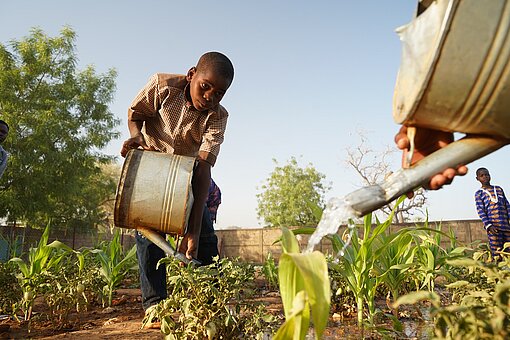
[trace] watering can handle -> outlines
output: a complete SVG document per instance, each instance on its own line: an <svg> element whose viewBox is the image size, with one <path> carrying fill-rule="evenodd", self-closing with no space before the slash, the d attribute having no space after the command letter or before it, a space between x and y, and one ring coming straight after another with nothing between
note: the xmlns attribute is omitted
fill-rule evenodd
<svg viewBox="0 0 510 340"><path fill-rule="evenodd" d="M444 147L424 158L410 168L405 169L401 169L389 176L383 183L362 188L347 195L344 199L347 205L354 210L355 215L362 216L380 208L402 195L407 193L416 188L421 186L429 181L431 177L443 171L448 168L455 168L461 165L465 165L497 150L510 142L509 140L492 138L483 136L467 136Z"/></svg>
<svg viewBox="0 0 510 340"><path fill-rule="evenodd" d="M138 232L139 231L148 239L165 252L168 256L172 256L176 258L187 265L187 264L191 263L194 265L198 266L202 263L195 259L190 260L183 254L173 249L171 245L157 232L148 228L137 227Z"/></svg>

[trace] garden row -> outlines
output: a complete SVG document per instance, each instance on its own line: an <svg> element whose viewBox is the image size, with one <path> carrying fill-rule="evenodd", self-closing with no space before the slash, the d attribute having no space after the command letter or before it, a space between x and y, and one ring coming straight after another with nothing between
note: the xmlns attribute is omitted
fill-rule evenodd
<svg viewBox="0 0 510 340"><path fill-rule="evenodd" d="M359 326L381 337L404 338L401 309L411 306L427 311L422 318L430 321L430 338L509 338L510 329L510 255L503 252L499 263L493 260L485 244L457 246L454 236L424 224L390 233L391 216L384 222L375 221L368 215L361 226L343 235L329 235L336 256L325 255L320 252L301 252L295 234L310 234L314 228L304 228L291 231L282 227L281 243L283 254L277 264L269 254L263 265L257 266L226 258L219 259L213 265L202 267L183 266L170 257L162 260L167 269L168 298L152 309L148 318L156 317L161 320L161 330L168 339L193 338L236 338L251 334L258 339L271 334L274 339L304 339L310 332L310 322L316 338L320 338L333 314L356 319ZM127 275L137 275L135 247L124 253L117 232L112 241L77 251L58 241L47 244L50 228L46 228L37 246L22 256L0 264L0 313L21 320L31 320L35 298L43 298L49 312L37 316L51 320L56 330L64 325L70 311L83 312L91 303L110 307L115 292ZM260 298L270 290L280 293L284 309L285 320L277 313L270 313ZM450 247L441 248L441 239L450 239Z"/></svg>

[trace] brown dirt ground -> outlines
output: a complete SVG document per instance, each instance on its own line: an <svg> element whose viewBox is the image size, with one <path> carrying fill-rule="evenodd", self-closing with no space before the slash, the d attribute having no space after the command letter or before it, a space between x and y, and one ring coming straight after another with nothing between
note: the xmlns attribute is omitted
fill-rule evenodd
<svg viewBox="0 0 510 340"><path fill-rule="evenodd" d="M138 288L117 289L113 308L105 309L100 306L89 306L88 310L79 313L71 312L68 318L69 322L64 329L56 330L51 322L40 319L35 314L29 328L28 322L20 323L14 320L0 320L0 339L85 339L89 340L98 339L118 339L127 340L164 339L163 335L158 329L142 330L141 326L144 312L141 306L141 294ZM356 326L354 313L351 311L342 316L333 315L322 337L323 340L340 339L381 339L381 337L370 332L360 335L360 329ZM261 297L254 299L264 302L269 313L283 317L283 310L279 293L272 291L264 291ZM407 336L402 337L402 339L426 339L428 336L420 336L419 330L415 329L409 332ZM411 327L415 328L417 316L412 314L409 319ZM42 310L44 303L36 304L34 310ZM313 330L306 338L313 338ZM381 307L383 307L383 301L380 301ZM1 329L9 327L6 331Z"/></svg>
<svg viewBox="0 0 510 340"><path fill-rule="evenodd" d="M70 313L68 326L61 330L56 330L51 322L39 319L34 315L29 329L28 321L20 323L14 320L6 320L0 321L0 339L85 339L89 340L96 339L120 339L124 340L147 339L164 339L163 335L158 329L140 330L144 313L141 304L140 289L118 289L116 293L117 299L113 301L115 305L110 309L105 309L100 306L89 306L88 310L78 314L74 312ZM278 294L273 292L261 298L267 306L268 312L277 314L282 312L281 300ZM35 311L40 310L45 304L36 304ZM9 329L2 332L2 327Z"/></svg>
<svg viewBox="0 0 510 340"><path fill-rule="evenodd" d="M0 334L0 339L120 339L154 339L163 338L162 334L157 330L144 330L140 329L144 313L141 306L139 289L118 289L117 294L118 298L111 309L105 309L100 306L89 306L88 310L80 313L71 312L69 316L69 323L61 330L56 330L51 322L43 320L38 320L37 315L33 315L33 320L30 325L27 321L20 323L14 320L8 320L0 321L0 330L2 325L9 325L9 329Z"/></svg>

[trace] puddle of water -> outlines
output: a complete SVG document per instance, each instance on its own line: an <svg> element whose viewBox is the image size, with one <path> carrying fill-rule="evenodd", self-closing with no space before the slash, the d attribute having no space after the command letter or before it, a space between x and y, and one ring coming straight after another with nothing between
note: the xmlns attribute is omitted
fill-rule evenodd
<svg viewBox="0 0 510 340"><path fill-rule="evenodd" d="M372 330L359 328L356 321L352 319L346 320L345 319L341 321L330 321L321 338L322 340L345 339L351 339L355 340L364 339L382 339L384 338L382 334ZM401 320L403 327L403 333L390 335L390 338L404 339L423 340L430 339L433 334L433 326L430 322L419 320L411 320ZM307 340L315 340L315 330L311 327L306 337ZM389 329L393 329L392 324L379 325L380 326Z"/></svg>

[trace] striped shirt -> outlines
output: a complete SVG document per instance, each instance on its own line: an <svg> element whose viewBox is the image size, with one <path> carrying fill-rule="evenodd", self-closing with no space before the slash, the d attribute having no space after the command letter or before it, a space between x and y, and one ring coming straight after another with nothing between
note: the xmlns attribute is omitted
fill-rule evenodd
<svg viewBox="0 0 510 340"><path fill-rule="evenodd" d="M491 224L499 229L510 230L509 219L510 217L509 212L509 203L502 188L498 186L494 186L489 189L479 189L475 194L475 201L478 214L486 230Z"/></svg>
<svg viewBox="0 0 510 340"><path fill-rule="evenodd" d="M158 151L193 157L199 157L214 165L220 150L220 146L223 141L227 123L228 113L221 105L204 112L197 111L187 99L186 95L188 82L185 75L179 75L158 73L153 75L145 86L136 96L128 110L128 119L132 121L144 121L142 132L148 146L153 147Z"/></svg>

